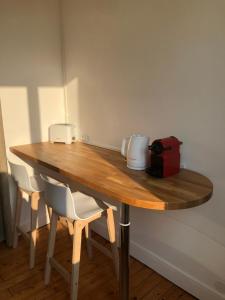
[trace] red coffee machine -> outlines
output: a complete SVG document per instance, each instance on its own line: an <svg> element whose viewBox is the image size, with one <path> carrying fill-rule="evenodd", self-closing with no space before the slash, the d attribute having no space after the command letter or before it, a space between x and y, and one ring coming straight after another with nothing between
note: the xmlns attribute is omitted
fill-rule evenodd
<svg viewBox="0 0 225 300"><path fill-rule="evenodd" d="M180 145L183 143L177 139L177 138L173 136L165 138L155 140L149 148L151 150L150 159L150 167L146 169L147 174L148 173L152 176L160 178L167 177L174 175L178 173L180 169Z"/></svg>

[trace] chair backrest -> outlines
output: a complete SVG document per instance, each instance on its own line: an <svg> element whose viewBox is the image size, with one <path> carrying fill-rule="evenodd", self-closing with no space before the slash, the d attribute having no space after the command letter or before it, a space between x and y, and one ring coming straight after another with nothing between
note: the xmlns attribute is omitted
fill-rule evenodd
<svg viewBox="0 0 225 300"><path fill-rule="evenodd" d="M11 174L16 182L17 182L19 188L20 188L26 191L31 192L34 190L31 184L30 179L30 178L27 171L25 166L16 164L9 161L8 161L10 166L11 172Z"/></svg>
<svg viewBox="0 0 225 300"><path fill-rule="evenodd" d="M63 216L69 218L73 220L78 220L79 218L76 213L75 209L75 205L73 197L71 191L69 187L65 185L57 183L55 183L47 178L46 176L42 175L41 176L41 177L44 182L45 188L44 193L45 191L45 195L44 197L47 204L49 206L60 216Z"/></svg>

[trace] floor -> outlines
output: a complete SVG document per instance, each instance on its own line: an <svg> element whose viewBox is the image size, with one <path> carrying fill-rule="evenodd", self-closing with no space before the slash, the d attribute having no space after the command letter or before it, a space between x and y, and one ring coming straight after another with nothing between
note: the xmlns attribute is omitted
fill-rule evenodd
<svg viewBox="0 0 225 300"><path fill-rule="evenodd" d="M58 300L69 299L69 286L57 272L53 271L50 285L46 288L43 282L44 265L47 246L48 230L48 225L39 230L38 235L38 245L36 261L36 266L33 270L29 270L28 263L28 249L26 241L21 238L19 240L19 245L17 249L10 249L6 247L4 243L0 243L0 299L26 299L32 300L51 299ZM83 241L80 273L79 288L79 299L114 300L118 299L118 294L117 283L114 275L112 261L97 250L94 250L94 257L92 261L88 259L84 242ZM152 270L131 257L131 299L172 300L197 300L175 285ZM59 222L57 230L57 235L55 256L68 270L70 269L71 247L71 240L64 222ZM97 235L94 235L96 239L108 246L107 242Z"/></svg>

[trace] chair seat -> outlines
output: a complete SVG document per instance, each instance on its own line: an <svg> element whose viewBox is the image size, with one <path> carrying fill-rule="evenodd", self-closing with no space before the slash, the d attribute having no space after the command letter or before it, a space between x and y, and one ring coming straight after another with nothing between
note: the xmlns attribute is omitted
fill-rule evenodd
<svg viewBox="0 0 225 300"><path fill-rule="evenodd" d="M109 208L109 206L101 201L97 199L94 199L94 198L80 192L73 192L72 195L75 202L76 212L79 218L83 219L87 219L93 216L98 213L102 212L108 208Z"/></svg>
<svg viewBox="0 0 225 300"><path fill-rule="evenodd" d="M30 182L33 189L33 192L43 192L44 190L44 185L43 181L40 176L36 175L32 176L30 176Z"/></svg>

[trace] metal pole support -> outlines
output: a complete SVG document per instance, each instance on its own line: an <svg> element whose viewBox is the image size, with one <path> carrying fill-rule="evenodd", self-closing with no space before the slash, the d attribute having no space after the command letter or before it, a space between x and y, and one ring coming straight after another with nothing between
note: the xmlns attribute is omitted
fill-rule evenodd
<svg viewBox="0 0 225 300"><path fill-rule="evenodd" d="M128 300L129 298L129 234L130 222L129 209L129 205L123 203L121 204L120 219L120 243L121 247L120 260L120 267L119 288L119 294L120 300Z"/></svg>

